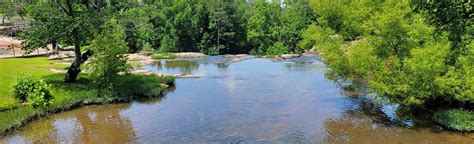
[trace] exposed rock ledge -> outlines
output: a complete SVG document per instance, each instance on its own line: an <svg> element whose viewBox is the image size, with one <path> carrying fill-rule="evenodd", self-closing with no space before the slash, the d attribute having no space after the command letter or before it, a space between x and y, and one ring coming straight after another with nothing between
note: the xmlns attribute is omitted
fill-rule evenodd
<svg viewBox="0 0 474 144"><path fill-rule="evenodd" d="M158 77L164 77L169 76L179 78L199 78L199 76L183 74L168 74L160 73L154 74L149 70L134 70L130 73L134 74L149 75L156 75Z"/></svg>

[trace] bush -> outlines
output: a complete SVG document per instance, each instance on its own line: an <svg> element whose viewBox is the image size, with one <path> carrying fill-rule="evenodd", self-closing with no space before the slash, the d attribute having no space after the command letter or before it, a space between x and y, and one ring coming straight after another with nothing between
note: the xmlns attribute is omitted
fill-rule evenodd
<svg viewBox="0 0 474 144"><path fill-rule="evenodd" d="M119 72L123 72L127 71L129 67L127 64L127 57L126 55L128 50L127 45L124 39L125 38L125 34L124 30L120 26L114 18L112 18L102 26L103 30L102 32L96 35L91 44L90 48L94 53L89 64L88 65L91 72L91 76L101 92L108 93L113 89L116 80Z"/></svg>
<svg viewBox="0 0 474 144"><path fill-rule="evenodd" d="M288 53L288 49L282 42L279 42L275 43L275 44L268 48L267 53L267 54L272 55L281 55L287 53Z"/></svg>
<svg viewBox="0 0 474 144"><path fill-rule="evenodd" d="M49 87L51 87L42 80L38 80L40 81L36 81L35 84L34 88L32 92L28 94L28 104L34 107L42 107L47 106L52 103L53 98L51 94L50 95Z"/></svg>
<svg viewBox="0 0 474 144"><path fill-rule="evenodd" d="M14 97L22 102L22 103L27 101L28 94L33 92L34 91L35 79L30 76L28 76L22 75L18 77L14 83L13 86L12 92Z"/></svg>
<svg viewBox="0 0 474 144"><path fill-rule="evenodd" d="M147 42L143 44L143 46L142 50L146 52L156 52L156 51L152 46L150 43Z"/></svg>
<svg viewBox="0 0 474 144"><path fill-rule="evenodd" d="M52 102L53 98L49 90L49 85L41 79L39 80L33 78L29 76L20 76L14 84L13 93L14 97L18 99L22 102L27 102L28 105L35 107L42 107L47 106Z"/></svg>
<svg viewBox="0 0 474 144"><path fill-rule="evenodd" d="M434 120L444 126L450 129L461 131L474 131L474 114L472 111L457 109L451 109L447 110L443 110L436 112L434 116Z"/></svg>

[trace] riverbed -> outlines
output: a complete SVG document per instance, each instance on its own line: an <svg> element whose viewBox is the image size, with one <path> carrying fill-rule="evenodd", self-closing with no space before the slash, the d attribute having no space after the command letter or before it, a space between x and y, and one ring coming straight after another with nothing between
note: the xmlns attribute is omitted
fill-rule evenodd
<svg viewBox="0 0 474 144"><path fill-rule="evenodd" d="M15 132L1 138L0 143L28 143L32 142L49 143L55 142L68 143L181 143L292 143L302 142L307 143L472 143L474 139L474 134L466 134L447 131L437 125L408 120L400 121L392 105L378 102L372 102L364 96L347 96L341 89L340 85L326 78L323 73L327 70L323 63L312 57L303 57L287 60L279 60L252 58L237 62L229 63L230 59L222 56L210 56L205 58L190 60L174 60L158 61L142 67L155 73L182 74L198 76L199 78L176 79L175 87L169 89L165 96L148 100L138 100L130 103L87 106L56 114L31 122Z"/></svg>

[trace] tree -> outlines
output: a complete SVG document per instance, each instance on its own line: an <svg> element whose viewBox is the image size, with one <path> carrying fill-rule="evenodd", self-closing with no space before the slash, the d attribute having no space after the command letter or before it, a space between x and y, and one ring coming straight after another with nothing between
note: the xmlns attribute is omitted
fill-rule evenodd
<svg viewBox="0 0 474 144"><path fill-rule="evenodd" d="M209 4L208 26L204 28L204 33L201 39L200 46L201 52L212 54L233 53L248 53L248 49L246 46L246 34L245 25L246 21L245 14L245 10L247 5L245 1L223 1L219 0Z"/></svg>
<svg viewBox="0 0 474 144"><path fill-rule="evenodd" d="M472 100L469 93L460 94L459 90L469 91L469 79L457 74L459 70L452 70L451 75L448 71L449 64L445 63L449 58L451 44L445 33L436 34L435 28L426 23L423 15L413 11L408 2L397 2L388 1L381 3L350 2L351 7L346 3L339 4L325 3L313 3L312 7L320 17L317 24L309 27L303 34L304 40L301 45L315 44L323 59L331 69L327 74L329 78L337 81L344 80L353 84L368 83L370 90L380 96L402 105L413 107L421 107L435 103L451 101L464 102ZM360 15L369 19L364 20L356 18ZM337 13L352 13L353 17ZM468 54L462 61L468 61ZM469 66L469 62L460 64ZM360 25L353 25L353 23L360 23ZM453 88L458 90L452 93ZM459 82L453 79L461 79Z"/></svg>
<svg viewBox="0 0 474 144"><path fill-rule="evenodd" d="M26 33L20 39L25 40L24 47L31 50L36 48L45 47L46 44L60 41L65 44L74 46L75 59L68 68L64 81L67 82L74 82L81 71L80 67L82 63L84 63L92 53L91 51L81 52L81 46L87 43L87 41L91 39L92 32L98 29L97 25L100 25L101 21L101 10L106 4L105 0L91 1L79 1L68 0L64 1L58 1L38 2L35 6L31 7L31 15L34 20L31 25L27 28Z"/></svg>
<svg viewBox="0 0 474 144"><path fill-rule="evenodd" d="M274 30L272 27L276 26L278 21L278 16L280 15L281 11L280 5L275 3L269 3L263 0L258 0L253 4L251 13L247 23L247 38L250 44L254 48L249 52L252 54L262 55L267 53L267 49L272 45L273 40L271 36L272 30Z"/></svg>
<svg viewBox="0 0 474 144"><path fill-rule="evenodd" d="M459 56L468 52L466 46L469 42L469 39L463 42L462 37L467 33L469 33L469 29L473 24L474 12L474 8L471 1L412 1L411 4L417 11L424 13L427 17L427 22L431 24L436 26L438 33L445 31L449 33L449 40L453 43L451 48L452 52L449 60L449 64L454 64Z"/></svg>
<svg viewBox="0 0 474 144"><path fill-rule="evenodd" d="M150 17L147 15L154 9L148 6L136 6L138 7L134 7L127 9L120 13L120 22L123 27L124 27L126 35L126 40L128 43L129 51L132 52L136 52L142 49L143 45L148 42L152 39L153 31L153 26L150 22Z"/></svg>
<svg viewBox="0 0 474 144"><path fill-rule="evenodd" d="M282 13L279 17L279 24L274 27L272 35L276 39L280 42L287 47L286 50L280 52L295 52L299 53L305 49L310 49L310 47L301 47L297 45L302 39L302 34L303 30L307 28L310 24L314 23L316 19L309 5L309 0L288 0L285 1Z"/></svg>
<svg viewBox="0 0 474 144"><path fill-rule="evenodd" d="M105 91L109 91L113 89L118 76L118 72L125 72L128 70L127 59L127 53L128 49L127 44L125 41L125 34L124 29L120 26L115 18L111 18L113 19L108 20L105 24L101 26L102 30L99 34L96 34L89 47L95 53L92 57L88 66L95 83L97 84L100 90Z"/></svg>

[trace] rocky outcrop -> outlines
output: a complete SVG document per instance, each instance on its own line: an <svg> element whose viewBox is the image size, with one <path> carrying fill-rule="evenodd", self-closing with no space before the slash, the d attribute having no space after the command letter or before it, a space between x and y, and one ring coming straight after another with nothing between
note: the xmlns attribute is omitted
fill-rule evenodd
<svg viewBox="0 0 474 144"><path fill-rule="evenodd" d="M75 55L73 51L63 51L59 53L54 55L50 55L48 58L48 60L63 60L65 59L74 58Z"/></svg>
<svg viewBox="0 0 474 144"><path fill-rule="evenodd" d="M192 75L180 74L167 74L159 73L154 75L157 75L155 76L161 77L165 77L169 76L179 78L199 78L199 76Z"/></svg>
<svg viewBox="0 0 474 144"><path fill-rule="evenodd" d="M150 75L153 73L149 70L134 70L130 72L133 74L137 74L146 75Z"/></svg>
<svg viewBox="0 0 474 144"><path fill-rule="evenodd" d="M282 54L280 57L284 59L288 59L295 58L301 56L298 54Z"/></svg>
<svg viewBox="0 0 474 144"><path fill-rule="evenodd" d="M179 59L184 59L197 58L206 56L206 55L202 53L192 52L185 52L181 53L175 53L176 58Z"/></svg>
<svg viewBox="0 0 474 144"><path fill-rule="evenodd" d="M247 54L238 54L236 55L223 55L226 57L232 59L227 62L229 63L233 63L238 62L252 58L254 57Z"/></svg>

